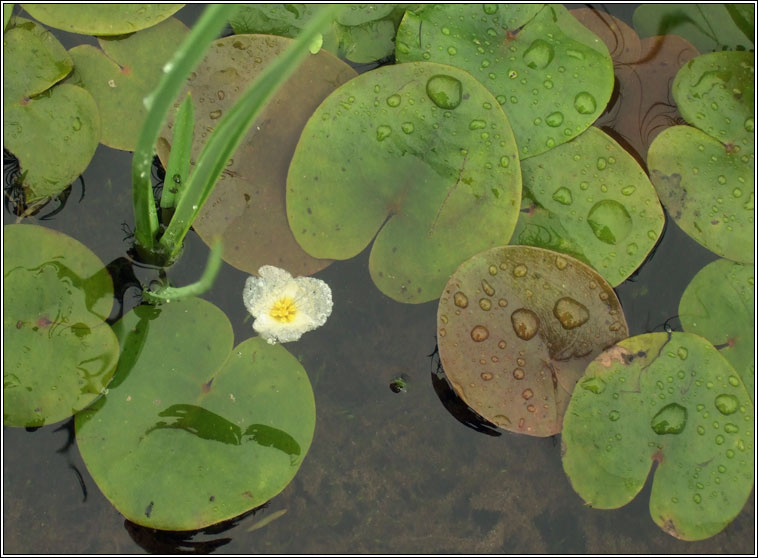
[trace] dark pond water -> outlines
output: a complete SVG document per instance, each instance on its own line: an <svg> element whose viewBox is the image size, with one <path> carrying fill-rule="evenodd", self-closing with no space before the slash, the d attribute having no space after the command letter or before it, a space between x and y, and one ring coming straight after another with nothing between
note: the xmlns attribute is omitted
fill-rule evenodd
<svg viewBox="0 0 758 558"><path fill-rule="evenodd" d="M472 416L435 372L436 301L420 305L398 304L379 292L369 277L368 250L353 259L335 263L316 275L331 286L336 305L327 325L286 346L308 370L317 403L317 425L312 447L294 481L263 509L198 533L159 532L134 525L124 519L97 489L74 444L72 420L31 431L3 427L3 546L6 553L124 553L147 552L300 553L614 553L667 554L690 553L753 553L755 549L755 497L752 493L742 513L719 535L698 543L681 542L660 531L648 514L650 481L632 503L618 510L596 510L586 507L570 485L560 462L560 437L533 438L500 431L480 432L463 423ZM81 182L75 183L64 210L46 219L52 205L25 221L54 228L81 240L106 263L123 258L129 246L122 226L132 227L130 154L101 146ZM669 221L659 246L635 276L617 288L632 334L662 330L667 322L676 329L678 300L692 276L715 256L695 243ZM253 334L240 298L246 275L225 264L213 289L204 296L223 310L234 325L237 343ZM206 260L208 248L191 232L182 259L169 273L177 285L197 278ZM191 26L201 7L192 5L177 14ZM124 312L138 303L136 288L125 290ZM407 379L407 391L394 393L389 384L401 374ZM615 12L629 21L632 6L612 6ZM279 516L259 530L247 531L262 519ZM79 36L63 36L66 47L82 42ZM16 217L5 210L4 224L16 222Z"/></svg>

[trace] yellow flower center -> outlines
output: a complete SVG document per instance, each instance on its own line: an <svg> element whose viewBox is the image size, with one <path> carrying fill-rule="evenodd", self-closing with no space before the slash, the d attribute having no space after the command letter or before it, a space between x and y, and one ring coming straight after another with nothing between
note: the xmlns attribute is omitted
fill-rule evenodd
<svg viewBox="0 0 758 558"><path fill-rule="evenodd" d="M297 313L297 308L293 299L287 297L283 297L276 301L269 312L270 316L279 322L286 323L293 322Z"/></svg>

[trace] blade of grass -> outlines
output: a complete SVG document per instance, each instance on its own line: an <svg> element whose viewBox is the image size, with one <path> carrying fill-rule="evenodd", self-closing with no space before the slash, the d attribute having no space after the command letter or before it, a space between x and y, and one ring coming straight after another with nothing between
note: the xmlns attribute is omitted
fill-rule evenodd
<svg viewBox="0 0 758 558"><path fill-rule="evenodd" d="M303 30L292 46L265 68L252 85L226 114L221 119L205 145L188 180L173 217L159 242L161 252L168 255L170 261L178 255L184 238L192 223L210 194L227 162L236 150L260 111L279 87L289 77L308 54L309 49L324 27L341 7L337 4L323 7L319 12Z"/></svg>
<svg viewBox="0 0 758 558"><path fill-rule="evenodd" d="M161 197L161 204L163 221L167 222L177 204L188 176L190 167L191 150L194 134L194 107L189 92L178 110L173 130L173 141L165 175L163 191Z"/></svg>
<svg viewBox="0 0 758 558"><path fill-rule="evenodd" d="M162 128L169 110L183 87L187 78L203 57L208 44L213 41L237 8L233 5L210 5L205 11L195 26L179 47L172 58L164 67L164 73L156 90L144 100L148 111L140 132L132 161L132 182L135 225L135 241L138 249L143 252L154 253L156 247L155 243L159 228L150 175L155 143Z"/></svg>

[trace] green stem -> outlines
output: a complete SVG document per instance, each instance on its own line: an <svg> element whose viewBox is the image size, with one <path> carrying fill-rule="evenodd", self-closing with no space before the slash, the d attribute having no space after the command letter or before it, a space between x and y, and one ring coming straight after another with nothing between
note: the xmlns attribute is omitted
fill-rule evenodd
<svg viewBox="0 0 758 558"><path fill-rule="evenodd" d="M172 219L159 242L160 250L171 261L178 256L184 238L229 160L262 109L276 91L296 69L309 52L310 48L324 26L330 21L341 6L331 5L322 8L303 30L292 46L270 63L231 109L224 114L206 143L189 177Z"/></svg>
<svg viewBox="0 0 758 558"><path fill-rule="evenodd" d="M192 143L194 135L194 109L190 92L189 92L177 112L173 130L173 140L169 159L167 165L160 205L162 210L162 221L165 223L169 221L178 200L181 196L183 188L189 173Z"/></svg>
<svg viewBox="0 0 758 558"><path fill-rule="evenodd" d="M143 291L143 298L151 304L166 303L178 300L192 296L198 296L209 290L212 286L221 267L222 261L222 242L217 238L211 249L206 265L206 267L200 279L196 282L183 287L178 287L162 286L153 291L147 290Z"/></svg>
<svg viewBox="0 0 758 558"><path fill-rule="evenodd" d="M144 254L154 254L159 227L150 174L155 144L171 107L192 71L203 58L207 45L215 39L237 7L233 5L211 5L206 9L198 22L180 46L172 58L164 67L164 73L156 90L143 101L149 110L141 129L132 161L132 174L133 202L135 221L135 240L138 250Z"/></svg>

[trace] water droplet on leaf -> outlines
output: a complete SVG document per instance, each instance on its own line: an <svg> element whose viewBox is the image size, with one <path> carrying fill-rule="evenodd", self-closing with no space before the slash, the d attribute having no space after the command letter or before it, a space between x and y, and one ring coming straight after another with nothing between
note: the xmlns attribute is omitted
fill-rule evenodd
<svg viewBox="0 0 758 558"><path fill-rule="evenodd" d="M460 104L462 96L462 85L460 81L452 76L442 75L436 75L427 80L426 92L429 97L438 107L449 110L455 109Z"/></svg>
<svg viewBox="0 0 758 558"><path fill-rule="evenodd" d="M678 434L683 431L687 421L687 412L686 408L676 403L672 403L662 408L651 420L651 427L655 433L661 435L668 434Z"/></svg>
<svg viewBox="0 0 758 558"><path fill-rule="evenodd" d="M589 311L584 305L569 297L562 297L554 305L553 313L559 321L564 329L572 329L580 326L586 322L589 318Z"/></svg>
<svg viewBox="0 0 758 558"><path fill-rule="evenodd" d="M543 69L549 65L554 56L554 48L548 43L542 39L534 40L523 55L523 59L527 66L533 69Z"/></svg>
<svg viewBox="0 0 758 558"><path fill-rule="evenodd" d="M590 93L586 92L580 92L575 96L574 103L574 109L581 114L591 114L595 112L596 108L596 102L594 97Z"/></svg>
<svg viewBox="0 0 758 558"><path fill-rule="evenodd" d="M471 338L476 342L481 342L485 340L489 337L489 332L487 328L481 325L477 325L472 329L471 334Z"/></svg>
<svg viewBox="0 0 758 558"><path fill-rule="evenodd" d="M511 316L511 320L514 331L518 337L524 340L529 340L535 336L539 327L539 317L532 311L524 307L513 312Z"/></svg>
<svg viewBox="0 0 758 558"><path fill-rule="evenodd" d="M587 223L591 227L594 234L599 240L607 244L616 244L628 236L632 229L632 220L626 208L618 202L614 200L602 200L594 205L587 216Z"/></svg>

